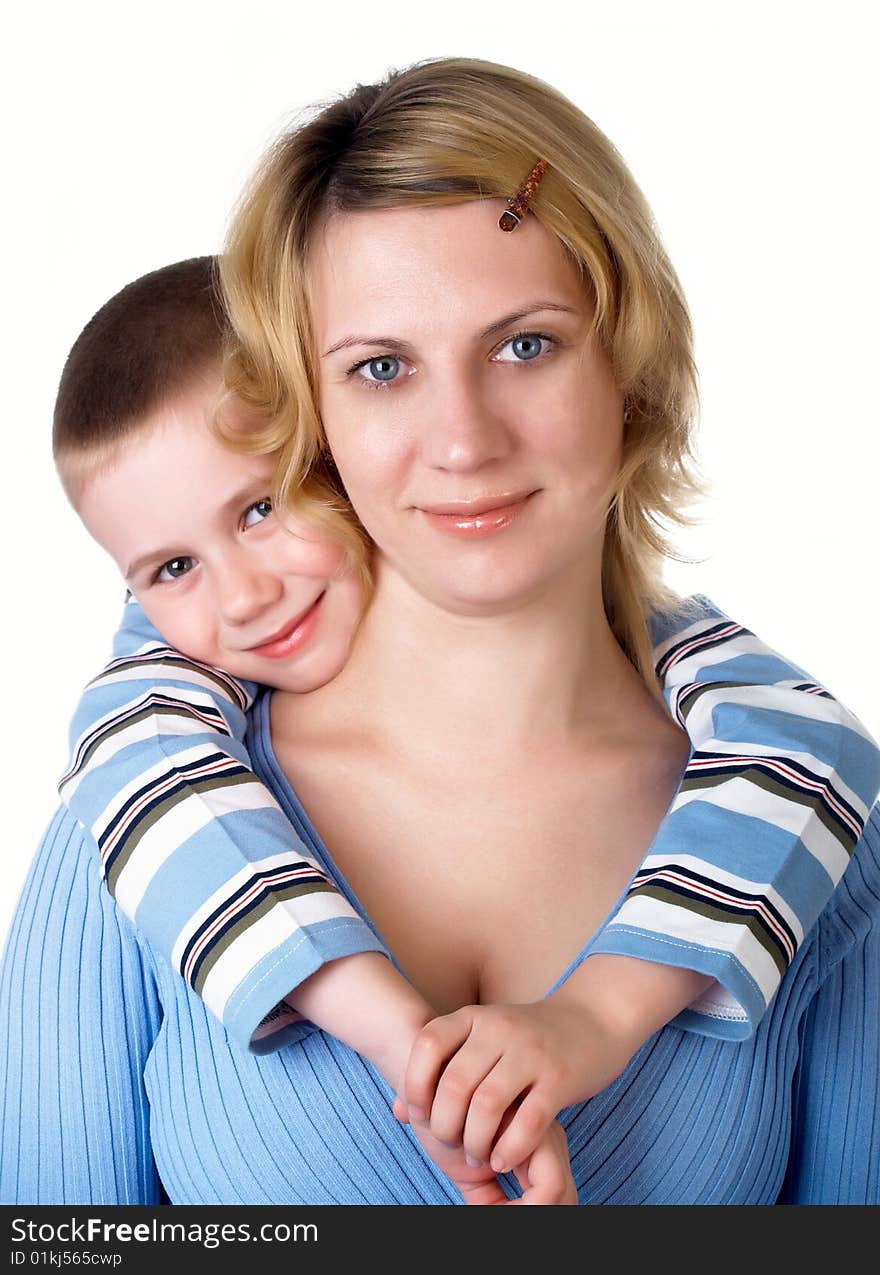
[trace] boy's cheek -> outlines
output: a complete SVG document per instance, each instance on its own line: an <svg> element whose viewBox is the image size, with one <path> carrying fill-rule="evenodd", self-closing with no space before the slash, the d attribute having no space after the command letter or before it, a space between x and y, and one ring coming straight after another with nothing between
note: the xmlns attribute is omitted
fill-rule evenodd
<svg viewBox="0 0 880 1275"><path fill-rule="evenodd" d="M283 538L280 548L284 556L283 571L286 576L301 576L311 579L337 579L345 572L347 559L344 548L337 542L325 538L317 539L315 529L303 525L302 533L279 530Z"/></svg>
<svg viewBox="0 0 880 1275"><path fill-rule="evenodd" d="M158 602L153 593L135 595L149 621L168 645L189 658L213 665L217 664L218 653L213 640L191 615L181 614L181 608Z"/></svg>

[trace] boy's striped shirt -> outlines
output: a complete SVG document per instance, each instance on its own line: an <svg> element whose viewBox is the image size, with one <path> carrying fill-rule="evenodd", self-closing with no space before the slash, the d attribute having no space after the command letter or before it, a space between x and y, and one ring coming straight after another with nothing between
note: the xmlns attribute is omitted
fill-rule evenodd
<svg viewBox="0 0 880 1275"><path fill-rule="evenodd" d="M131 600L116 639L115 658L86 689L71 727L71 764L60 784L61 797L96 841L106 883L121 907L238 1041L261 1053L311 1029L282 998L326 961L358 951L384 950L370 927L346 902L252 770L245 743L247 716L256 688L169 649ZM678 615L655 618L655 663L669 710L690 736L692 752L678 792L623 902L592 948L700 970L716 979L709 991L678 1020L685 1027L727 1037L748 1036L759 1021L794 954L836 886L880 788L880 752L861 724L826 691L702 597Z"/></svg>

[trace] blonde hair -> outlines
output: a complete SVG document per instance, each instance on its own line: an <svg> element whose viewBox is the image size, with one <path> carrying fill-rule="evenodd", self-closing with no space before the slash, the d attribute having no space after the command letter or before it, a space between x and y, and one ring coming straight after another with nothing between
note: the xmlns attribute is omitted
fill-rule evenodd
<svg viewBox="0 0 880 1275"><path fill-rule="evenodd" d="M221 280L235 337L225 374L230 391L259 410L267 424L241 446L282 451L280 495L320 506L327 527L336 518L358 526L329 458L317 406L316 362L308 305L308 259L316 227L332 212L440 204L511 196L539 157L549 166L529 211L565 245L594 295L596 331L609 355L625 404L623 460L608 515L603 557L603 600L614 635L650 687L657 690L647 621L652 610L673 607L680 601L662 582L662 562L672 554L664 524L688 522L682 508L701 489L691 466L691 433L698 401L690 319L680 284L664 250L647 203L615 147L579 109L547 84L513 69L473 59L440 59L416 64L375 85L360 86L278 140L268 151L235 212L221 264Z"/></svg>

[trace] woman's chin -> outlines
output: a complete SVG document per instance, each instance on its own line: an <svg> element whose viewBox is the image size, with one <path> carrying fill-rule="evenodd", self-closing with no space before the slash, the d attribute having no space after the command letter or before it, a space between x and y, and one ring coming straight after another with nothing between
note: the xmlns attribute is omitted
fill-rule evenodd
<svg viewBox="0 0 880 1275"><path fill-rule="evenodd" d="M420 579L412 583L417 593L444 612L464 617L487 618L516 611L536 600L544 593L547 582L542 573L519 570L506 572L497 568L489 572L458 572L448 578Z"/></svg>

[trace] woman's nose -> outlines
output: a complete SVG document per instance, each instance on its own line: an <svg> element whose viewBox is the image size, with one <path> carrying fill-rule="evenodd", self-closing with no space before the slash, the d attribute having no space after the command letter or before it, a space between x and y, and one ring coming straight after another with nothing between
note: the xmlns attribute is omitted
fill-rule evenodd
<svg viewBox="0 0 880 1275"><path fill-rule="evenodd" d="M228 624L243 624L256 617L280 599L283 589L283 583L279 576L259 567L249 555L240 557L231 556L215 571L215 589L218 607L222 619Z"/></svg>
<svg viewBox="0 0 880 1275"><path fill-rule="evenodd" d="M455 369L446 377L435 380L427 413L423 447L424 458L431 467L462 473L479 469L488 463L504 458L511 450L512 432L499 404L476 376L466 377Z"/></svg>

